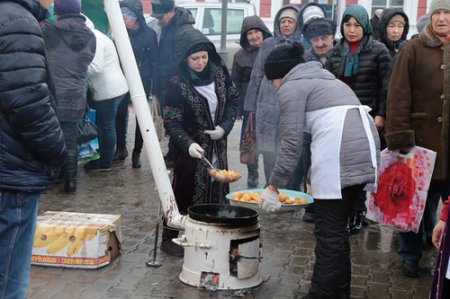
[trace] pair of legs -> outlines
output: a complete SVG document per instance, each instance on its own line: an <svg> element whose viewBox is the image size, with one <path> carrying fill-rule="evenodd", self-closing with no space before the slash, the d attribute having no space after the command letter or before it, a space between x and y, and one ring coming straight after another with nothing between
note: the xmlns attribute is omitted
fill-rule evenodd
<svg viewBox="0 0 450 299"><path fill-rule="evenodd" d="M0 292L0 298L8 299L11 298L25 298L28 290L30 264L38 209L39 193L27 193L4 191L0 191Z"/></svg>
<svg viewBox="0 0 450 299"><path fill-rule="evenodd" d="M363 189L364 185L358 185L341 189L342 199L330 200L323 200L317 199L314 204L315 222L315 228L314 232L316 239L316 246L315 251L316 259L311 283L311 287L308 298L323 299L346 299L350 298L351 267L350 255L349 234L347 230L347 219L351 213L352 207L356 199L359 192Z"/></svg>
<svg viewBox="0 0 450 299"><path fill-rule="evenodd" d="M61 127L64 134L64 138L66 146L66 159L62 170L64 179L64 189L66 193L72 194L76 192L77 184L78 153L77 136L77 122L61 122Z"/></svg>

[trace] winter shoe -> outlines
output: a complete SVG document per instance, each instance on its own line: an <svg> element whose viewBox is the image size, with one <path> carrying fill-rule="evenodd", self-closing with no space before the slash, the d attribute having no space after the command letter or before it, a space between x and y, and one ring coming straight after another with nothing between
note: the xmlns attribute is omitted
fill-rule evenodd
<svg viewBox="0 0 450 299"><path fill-rule="evenodd" d="M141 154L135 151L133 151L132 156L132 168L141 168L140 155Z"/></svg>
<svg viewBox="0 0 450 299"><path fill-rule="evenodd" d="M85 168L86 172L107 172L111 171L111 167L105 167L101 166L99 159L90 161L84 165L84 170Z"/></svg>
<svg viewBox="0 0 450 299"><path fill-rule="evenodd" d="M72 180L73 179L69 179L65 181L64 187L64 191L68 194L75 194L76 192L77 187L77 183L76 179Z"/></svg>
<svg viewBox="0 0 450 299"><path fill-rule="evenodd" d="M421 272L419 266L419 264L417 260L403 260L402 265L402 272L404 276L412 278L417 278L421 276Z"/></svg>
<svg viewBox="0 0 450 299"><path fill-rule="evenodd" d="M117 148L117 149L114 154L113 161L114 162L121 162L125 160L128 155L129 155L127 150L126 147L124 148Z"/></svg>

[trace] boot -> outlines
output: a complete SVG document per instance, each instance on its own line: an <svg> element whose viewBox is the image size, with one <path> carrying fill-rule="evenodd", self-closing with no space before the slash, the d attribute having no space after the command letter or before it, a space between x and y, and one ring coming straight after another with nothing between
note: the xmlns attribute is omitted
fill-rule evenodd
<svg viewBox="0 0 450 299"><path fill-rule="evenodd" d="M140 155L140 153L133 150L132 155L132 167L135 168L141 168Z"/></svg>
<svg viewBox="0 0 450 299"><path fill-rule="evenodd" d="M161 246L160 247L161 251L165 252L166 254L178 257L183 257L184 253L184 248L181 246L172 242L172 239L178 237L178 230L171 229L166 227L163 227Z"/></svg>
<svg viewBox="0 0 450 299"><path fill-rule="evenodd" d="M128 156L128 152L126 147L118 147L114 153L113 162L123 162Z"/></svg>
<svg viewBox="0 0 450 299"><path fill-rule="evenodd" d="M77 175L78 151L68 150L67 153L67 159L64 168L64 189L67 194L74 194L76 193L77 183Z"/></svg>
<svg viewBox="0 0 450 299"><path fill-rule="evenodd" d="M252 165L247 165L248 172L247 187L250 189L257 188L259 184L258 169L258 164L254 164Z"/></svg>

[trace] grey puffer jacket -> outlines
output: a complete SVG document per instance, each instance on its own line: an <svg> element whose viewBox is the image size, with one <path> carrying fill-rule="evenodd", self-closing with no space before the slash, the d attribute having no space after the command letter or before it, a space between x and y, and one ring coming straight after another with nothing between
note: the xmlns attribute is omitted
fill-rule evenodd
<svg viewBox="0 0 450 299"><path fill-rule="evenodd" d="M306 113L319 110L346 105L361 105L355 94L348 86L322 67L321 62L308 62L298 65L285 76L278 91L278 97L280 104L280 127L281 145L274 170L269 180L270 184L280 187L286 186L290 175L294 170L301 155L304 131L306 126L310 128L315 125L306 123ZM349 109L346 114L344 124L336 120L336 126L343 126L341 144L329 144L340 149L340 175L342 188L375 181L375 170L372 164L368 141L358 109ZM378 161L380 144L377 131L371 118L367 116L376 145ZM312 143L317 138L312 130ZM322 122L319 117L316 122Z"/></svg>
<svg viewBox="0 0 450 299"><path fill-rule="evenodd" d="M255 112L257 148L261 151L272 152L277 152L279 137L278 133L279 113L279 106L277 98L277 91L272 82L265 77L264 70L264 65L267 58L271 51L276 47L282 45L291 44L294 42L301 42L301 30L298 25L293 35L287 38L281 35L279 24L279 17L282 11L288 8L298 10L295 6L286 6L279 10L275 18L274 25L274 36L264 40L262 45L259 51L253 67L244 105L244 110Z"/></svg>

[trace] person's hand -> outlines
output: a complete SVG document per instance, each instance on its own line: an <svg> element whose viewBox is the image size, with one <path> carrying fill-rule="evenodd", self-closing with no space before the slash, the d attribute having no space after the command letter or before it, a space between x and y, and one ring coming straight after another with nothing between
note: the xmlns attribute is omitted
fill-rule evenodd
<svg viewBox="0 0 450 299"><path fill-rule="evenodd" d="M204 155L204 151L202 147L198 144L196 143L192 143L189 147L188 152L189 150L189 155L194 158L201 159L202 159L203 155Z"/></svg>
<svg viewBox="0 0 450 299"><path fill-rule="evenodd" d="M216 125L215 130L205 130L204 133L208 135L209 135L212 140L217 140L223 137L224 133L225 133L224 129L219 126L217 126Z"/></svg>
<svg viewBox="0 0 450 299"><path fill-rule="evenodd" d="M377 115L374 119L374 123L377 129L379 130L383 129L385 120L384 121L384 117Z"/></svg>
<svg viewBox="0 0 450 299"><path fill-rule="evenodd" d="M281 207L282 206L279 200L278 199L278 193L276 189L270 185L269 185L261 195L258 203L259 207L268 212L273 212L278 211Z"/></svg>
<svg viewBox="0 0 450 299"><path fill-rule="evenodd" d="M439 220L439 221L435 226L432 233L432 242L437 249L441 248L440 247L442 237L445 227L446 222Z"/></svg>

